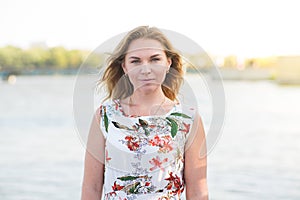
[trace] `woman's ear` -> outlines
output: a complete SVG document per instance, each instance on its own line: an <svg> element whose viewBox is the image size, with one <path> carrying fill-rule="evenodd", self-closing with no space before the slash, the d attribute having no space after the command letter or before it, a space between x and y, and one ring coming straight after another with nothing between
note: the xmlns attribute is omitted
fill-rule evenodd
<svg viewBox="0 0 300 200"><path fill-rule="evenodd" d="M172 59L170 58L167 59L167 64L168 66L167 70L169 70L171 65L172 65Z"/></svg>
<svg viewBox="0 0 300 200"><path fill-rule="evenodd" d="M121 66L125 74L127 74L127 70L125 66L125 63L123 62L122 61Z"/></svg>

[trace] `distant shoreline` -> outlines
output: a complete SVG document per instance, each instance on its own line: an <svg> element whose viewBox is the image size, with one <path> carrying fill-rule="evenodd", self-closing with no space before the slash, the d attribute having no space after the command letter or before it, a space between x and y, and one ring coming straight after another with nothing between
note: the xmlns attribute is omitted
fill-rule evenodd
<svg viewBox="0 0 300 200"><path fill-rule="evenodd" d="M240 70L232 68L218 68L219 75L208 68L204 68L202 69L192 70L187 70L187 74L190 75L200 73L204 75L210 76L212 80L219 80L220 78L225 81L227 80L236 81L251 81L268 80L273 81L281 85L300 85L300 79L282 79L273 75L271 70L263 69L255 69L251 68ZM16 79L19 76L55 76L59 75L64 76L74 75L74 76L79 74L84 75L95 74L99 73L99 69L93 68L83 70L81 69L40 69L17 71L18 70L4 71L0 71L0 78L3 81L9 81L10 78Z"/></svg>

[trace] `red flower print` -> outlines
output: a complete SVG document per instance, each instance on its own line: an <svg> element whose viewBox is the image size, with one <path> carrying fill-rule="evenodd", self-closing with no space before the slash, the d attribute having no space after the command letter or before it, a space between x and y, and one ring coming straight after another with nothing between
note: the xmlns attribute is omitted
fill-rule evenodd
<svg viewBox="0 0 300 200"><path fill-rule="evenodd" d="M167 153L168 152L173 150L173 146L172 148L171 143L172 140L170 136L169 135L163 136L161 138L157 135L155 136L154 137L154 138L149 141L149 142L151 146L155 146L159 147L159 152Z"/></svg>
<svg viewBox="0 0 300 200"><path fill-rule="evenodd" d="M116 192L110 192L106 194L105 195L105 199L108 199L110 197L115 197L116 196Z"/></svg>
<svg viewBox="0 0 300 200"><path fill-rule="evenodd" d="M115 103L115 110L118 110L119 108L119 104L117 103Z"/></svg>
<svg viewBox="0 0 300 200"><path fill-rule="evenodd" d="M169 158L166 158L162 161L160 161L160 159L157 155L156 158L151 158L153 159L148 162L153 165L155 165L149 169L151 170L149 171L152 171L156 169L156 168L160 168L163 172L164 170L164 169L161 165L169 160L167 159Z"/></svg>
<svg viewBox="0 0 300 200"><path fill-rule="evenodd" d="M158 126L155 124L150 124L148 127L152 129L156 128Z"/></svg>
<svg viewBox="0 0 300 200"><path fill-rule="evenodd" d="M136 137L131 136L127 136L126 135L125 140L127 140L127 144L126 142L128 148L132 151L136 151L140 146L140 142L138 141Z"/></svg>
<svg viewBox="0 0 300 200"><path fill-rule="evenodd" d="M102 114L102 110L103 106L101 105L100 104L99 111L100 117Z"/></svg>
<svg viewBox="0 0 300 200"><path fill-rule="evenodd" d="M115 181L113 186L112 187L113 190L116 191L117 191L121 190L125 187L117 184L116 185L116 181Z"/></svg>
<svg viewBox="0 0 300 200"><path fill-rule="evenodd" d="M157 135L155 136L154 137L154 138L149 141L150 145L155 146L159 146L159 145L161 142L161 140L159 136Z"/></svg>
<svg viewBox="0 0 300 200"><path fill-rule="evenodd" d="M172 190L173 195L174 194L178 194L179 196L184 190L183 184L181 182L180 176L179 178L175 173L175 175L174 177L172 172L170 172L169 175L169 177L164 180L170 181L169 182L166 187L167 190Z"/></svg>
<svg viewBox="0 0 300 200"><path fill-rule="evenodd" d="M180 130L182 131L186 134L189 132L190 128L190 124L187 124L183 122L184 127L185 128Z"/></svg>
<svg viewBox="0 0 300 200"><path fill-rule="evenodd" d="M132 136L126 136L125 139L126 140L130 141L134 139L133 138Z"/></svg>
<svg viewBox="0 0 300 200"><path fill-rule="evenodd" d="M170 198L166 196L162 197L161 197L157 200L170 200Z"/></svg>
<svg viewBox="0 0 300 200"><path fill-rule="evenodd" d="M105 158L108 163L112 158L108 156L108 151L106 149L106 154Z"/></svg>
<svg viewBox="0 0 300 200"><path fill-rule="evenodd" d="M168 134L167 136L163 136L164 141L163 139L161 146L160 144L160 148L159 151L162 152L166 153L173 150L173 147L171 145L171 141L172 141L170 136Z"/></svg>
<svg viewBox="0 0 300 200"><path fill-rule="evenodd" d="M145 185L146 187L147 185L147 187L151 185L151 183L150 182L146 182Z"/></svg>

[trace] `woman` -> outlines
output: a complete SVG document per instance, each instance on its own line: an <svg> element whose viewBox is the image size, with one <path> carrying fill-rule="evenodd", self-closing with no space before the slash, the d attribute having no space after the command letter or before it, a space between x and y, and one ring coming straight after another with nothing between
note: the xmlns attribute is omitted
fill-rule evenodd
<svg viewBox="0 0 300 200"><path fill-rule="evenodd" d="M106 100L98 109L93 119L86 151L84 177L82 189L82 200L97 200L101 198L103 192L104 199L120 199L124 200L135 199L151 199L155 200L182 199L195 200L208 199L208 193L206 177L206 171L207 165L206 156L200 156L205 148L205 135L201 118L196 109L182 104L178 101L177 96L183 77L183 73L181 57L174 49L163 33L158 28L142 26L131 30L121 41L108 60L108 65L100 82L106 86L108 93Z"/></svg>

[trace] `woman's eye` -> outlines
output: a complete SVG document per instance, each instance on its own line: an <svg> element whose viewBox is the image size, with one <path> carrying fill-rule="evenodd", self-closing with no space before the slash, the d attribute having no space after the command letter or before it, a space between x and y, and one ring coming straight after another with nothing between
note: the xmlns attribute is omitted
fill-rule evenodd
<svg viewBox="0 0 300 200"><path fill-rule="evenodd" d="M151 61L156 62L161 60L158 58L153 58Z"/></svg>
<svg viewBox="0 0 300 200"><path fill-rule="evenodd" d="M138 60L132 60L131 63L135 64L141 62Z"/></svg>

